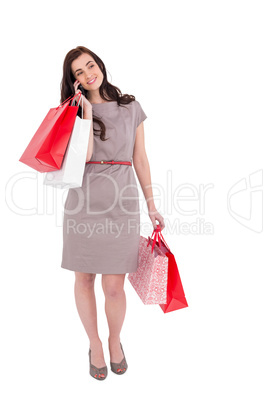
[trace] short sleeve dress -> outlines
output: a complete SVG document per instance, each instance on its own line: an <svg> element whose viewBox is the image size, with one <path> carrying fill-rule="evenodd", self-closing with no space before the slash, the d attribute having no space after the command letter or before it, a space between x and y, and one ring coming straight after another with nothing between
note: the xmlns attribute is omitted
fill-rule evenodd
<svg viewBox="0 0 268 402"><path fill-rule="evenodd" d="M69 189L64 207L63 226L63 243L61 267L69 270L87 273L114 274L121 274L135 272L138 267L138 261L140 234L140 221L139 194L133 169L133 165L107 164L86 164L83 179L82 186ZM97 104L92 104L93 116L101 119L106 127L106 141L102 141L98 135L94 135L93 153L90 161L132 161L136 130L140 123L147 118L139 102L135 100L126 105L118 106L116 101ZM100 129L97 123L94 128Z"/></svg>

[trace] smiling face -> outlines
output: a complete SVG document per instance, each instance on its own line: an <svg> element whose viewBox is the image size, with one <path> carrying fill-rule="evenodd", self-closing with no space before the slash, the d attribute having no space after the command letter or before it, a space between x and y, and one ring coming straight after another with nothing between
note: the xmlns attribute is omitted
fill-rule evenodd
<svg viewBox="0 0 268 402"><path fill-rule="evenodd" d="M94 60L93 57L86 53L84 53L73 61L71 65L71 69L74 76L82 85L85 90L89 91L96 91L101 86L103 79L103 75L98 65Z"/></svg>

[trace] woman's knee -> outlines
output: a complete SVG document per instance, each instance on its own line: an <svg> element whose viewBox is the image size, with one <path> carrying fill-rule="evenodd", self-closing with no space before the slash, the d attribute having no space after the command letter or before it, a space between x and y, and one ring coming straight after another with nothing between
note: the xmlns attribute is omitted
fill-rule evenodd
<svg viewBox="0 0 268 402"><path fill-rule="evenodd" d="M123 274L119 274L117 275L102 275L102 286L105 296L108 297L114 298L120 296L124 291L124 281L125 275Z"/></svg>
<svg viewBox="0 0 268 402"><path fill-rule="evenodd" d="M75 281L81 286L87 288L91 288L93 287L95 282L96 274L91 273L75 272Z"/></svg>

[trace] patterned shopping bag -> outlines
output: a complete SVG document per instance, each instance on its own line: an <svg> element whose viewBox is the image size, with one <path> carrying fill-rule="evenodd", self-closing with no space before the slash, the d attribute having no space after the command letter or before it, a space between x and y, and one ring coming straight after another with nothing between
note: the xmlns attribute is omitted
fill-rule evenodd
<svg viewBox="0 0 268 402"><path fill-rule="evenodd" d="M168 272L167 295L167 301L160 305L160 306L164 313L165 313L181 309L182 308L188 307L188 306L178 268L174 255L171 251L162 235L160 226L158 224L156 229L154 230L155 234L153 241L163 252L167 256L168 260Z"/></svg>
<svg viewBox="0 0 268 402"><path fill-rule="evenodd" d="M128 279L144 304L155 304L166 303L167 297L167 288L168 266L168 259L158 246L154 244L152 240L148 235L148 239L140 235L139 250L139 262L137 271L128 274Z"/></svg>

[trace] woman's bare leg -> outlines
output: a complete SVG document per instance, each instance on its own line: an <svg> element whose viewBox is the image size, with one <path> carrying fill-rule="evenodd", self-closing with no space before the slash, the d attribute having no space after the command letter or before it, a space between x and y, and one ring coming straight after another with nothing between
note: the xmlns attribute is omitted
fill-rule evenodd
<svg viewBox="0 0 268 402"><path fill-rule="evenodd" d="M125 274L102 274L102 285L105 296L105 311L107 318L109 329L109 339L108 339L110 355L110 360L115 363L120 363L124 356L123 355L120 345L120 334L122 326L124 321L126 310L126 297L124 287Z"/></svg>
<svg viewBox="0 0 268 402"><path fill-rule="evenodd" d="M96 301L94 287L96 274L92 274L79 272L75 272L75 284L74 289L76 306L81 320L90 342L91 354L91 363L99 368L104 367L106 364L104 359L104 355L101 341L99 337L97 326L97 316Z"/></svg>

